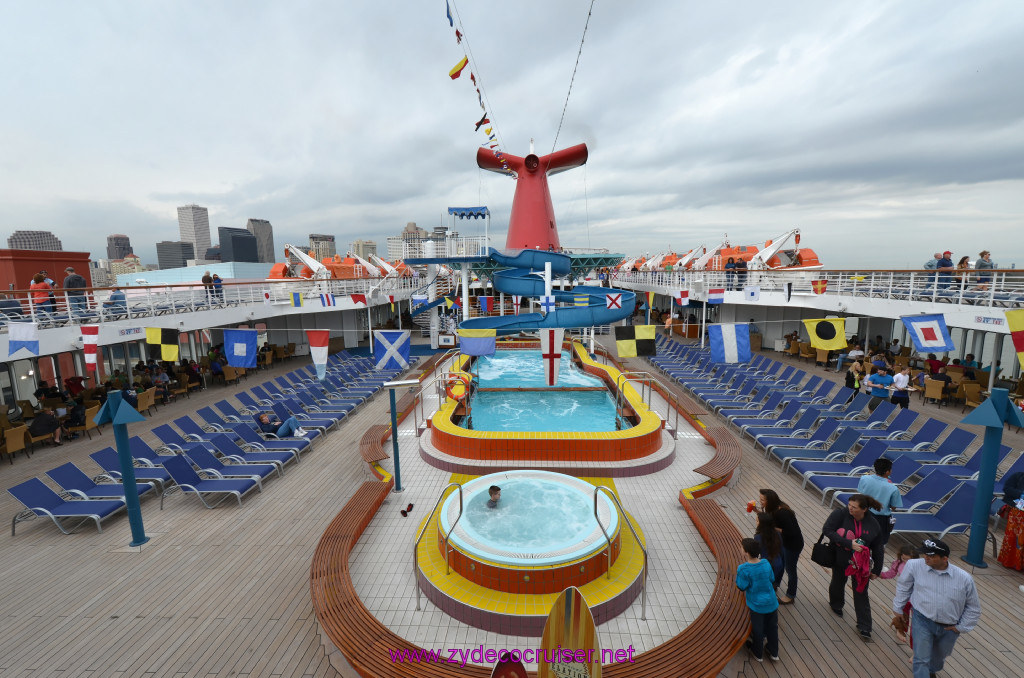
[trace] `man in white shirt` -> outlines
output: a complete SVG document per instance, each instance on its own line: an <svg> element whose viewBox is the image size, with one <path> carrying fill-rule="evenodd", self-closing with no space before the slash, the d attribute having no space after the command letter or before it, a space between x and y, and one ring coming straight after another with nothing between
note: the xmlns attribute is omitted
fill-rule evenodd
<svg viewBox="0 0 1024 678"><path fill-rule="evenodd" d="M855 362L855 361L863 358L865 354L860 344L854 344L852 349L849 352L840 354L837 359L837 365L836 372L840 372L845 361L846 362Z"/></svg>
<svg viewBox="0 0 1024 678"><path fill-rule="evenodd" d="M910 366L904 366L900 371L893 375L893 390L890 398L890 402L899 406L903 409L909 409L909 398Z"/></svg>
<svg viewBox="0 0 1024 678"><path fill-rule="evenodd" d="M960 634L974 630L980 617L981 609L976 585L970 574L949 562L950 549L942 540L926 539L920 551L923 558L909 560L898 580L896 596L893 601L893 610L898 615L903 615L907 601L912 605L913 678L933 678L943 668L945 659L950 655Z"/></svg>

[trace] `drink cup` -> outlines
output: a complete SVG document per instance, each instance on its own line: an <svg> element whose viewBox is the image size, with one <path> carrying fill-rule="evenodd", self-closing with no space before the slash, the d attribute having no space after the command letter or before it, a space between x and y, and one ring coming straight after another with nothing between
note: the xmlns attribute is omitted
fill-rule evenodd
<svg viewBox="0 0 1024 678"><path fill-rule="evenodd" d="M747 503L746 508L746 512L751 513L755 511L756 509L757 504L756 500L752 500Z"/></svg>

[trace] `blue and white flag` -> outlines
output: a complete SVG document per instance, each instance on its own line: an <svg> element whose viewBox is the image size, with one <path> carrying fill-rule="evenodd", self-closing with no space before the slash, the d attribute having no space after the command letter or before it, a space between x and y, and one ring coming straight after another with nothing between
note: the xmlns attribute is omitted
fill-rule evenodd
<svg viewBox="0 0 1024 678"><path fill-rule="evenodd" d="M13 357L19 350L24 349L33 355L39 355L39 350L38 329L36 323L15 321L8 324L8 339L9 343L8 356Z"/></svg>
<svg viewBox="0 0 1024 678"><path fill-rule="evenodd" d="M555 297L552 295L545 295L540 297L541 308L544 313L550 313L554 312L555 308Z"/></svg>
<svg viewBox="0 0 1024 678"><path fill-rule="evenodd" d="M332 307L336 305L335 295L331 294L320 294L320 299L323 307Z"/></svg>
<svg viewBox="0 0 1024 678"><path fill-rule="evenodd" d="M760 290L759 286L745 286L744 291L745 301L758 301L760 296Z"/></svg>
<svg viewBox="0 0 1024 678"><path fill-rule="evenodd" d="M725 288L712 288L708 290L707 303L710 304L720 304L724 303L725 295Z"/></svg>
<svg viewBox="0 0 1024 678"><path fill-rule="evenodd" d="M708 326L711 356L712 361L718 363L731 363L748 362L751 358L749 327L745 322L741 324L717 324Z"/></svg>
<svg viewBox="0 0 1024 678"><path fill-rule="evenodd" d="M257 367L257 353L258 349L257 330L253 329L226 329L222 332L225 352L228 363L231 367L253 368Z"/></svg>
<svg viewBox="0 0 1024 678"><path fill-rule="evenodd" d="M379 370L406 369L409 365L411 342L411 331L382 330L374 330L374 352L375 368Z"/></svg>
<svg viewBox="0 0 1024 678"><path fill-rule="evenodd" d="M426 295L412 295L411 299L413 307L416 307L425 304L429 301L429 297Z"/></svg>
<svg viewBox="0 0 1024 678"><path fill-rule="evenodd" d="M907 329L916 350L923 353L934 352L946 352L955 350L954 345L945 323L943 314L931 314L927 315L905 316L900 318Z"/></svg>

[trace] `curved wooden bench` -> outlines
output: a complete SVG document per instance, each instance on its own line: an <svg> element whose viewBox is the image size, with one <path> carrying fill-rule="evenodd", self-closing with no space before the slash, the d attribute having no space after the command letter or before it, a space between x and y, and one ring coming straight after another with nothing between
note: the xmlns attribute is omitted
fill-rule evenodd
<svg viewBox="0 0 1024 678"><path fill-rule="evenodd" d="M364 461L372 465L377 462L387 459L389 456L384 450L383 443L390 435L390 425L377 424L368 427L361 438L359 446L360 453Z"/></svg>
<svg viewBox="0 0 1024 678"><path fill-rule="evenodd" d="M701 466L694 469L694 471L713 479L729 478L742 461L742 449L739 443L732 433L724 426L707 427L702 433L716 449L715 454L711 460Z"/></svg>
<svg viewBox="0 0 1024 678"><path fill-rule="evenodd" d="M602 675L606 678L714 678L743 646L750 632L749 615L742 593L735 587L735 572L743 554L740 545L741 535L733 523L712 499L683 500L684 507L718 562L718 570L713 591L707 605L698 617L679 634L660 646L637 656L635 662L603 666Z"/></svg>

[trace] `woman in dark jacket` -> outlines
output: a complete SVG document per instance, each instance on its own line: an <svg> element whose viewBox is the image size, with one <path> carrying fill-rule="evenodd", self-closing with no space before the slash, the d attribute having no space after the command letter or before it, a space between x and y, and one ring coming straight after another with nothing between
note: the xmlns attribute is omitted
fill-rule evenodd
<svg viewBox="0 0 1024 678"><path fill-rule="evenodd" d="M856 553L868 549L872 559L870 574L872 580L882 572L884 556L881 528L869 508L878 510L882 507L876 499L863 494L854 494L849 498L847 507L837 509L830 514L822 529L825 536L829 538L836 551L836 557L829 589L829 603L832 610L837 616L842 616L845 602L845 588L849 576L846 572ZM871 637L872 623L867 581L858 582L854 576L853 597L858 630L863 640L869 641Z"/></svg>
<svg viewBox="0 0 1024 678"><path fill-rule="evenodd" d="M781 604L791 604L796 595L798 579L797 572L797 562L804 547L804 540L797 519L793 510L781 500L776 492L770 489L759 489L761 509L774 519L776 529L780 532L783 552L784 571L788 576L786 593L777 595ZM776 575L775 587L779 589L782 579L782 572Z"/></svg>

